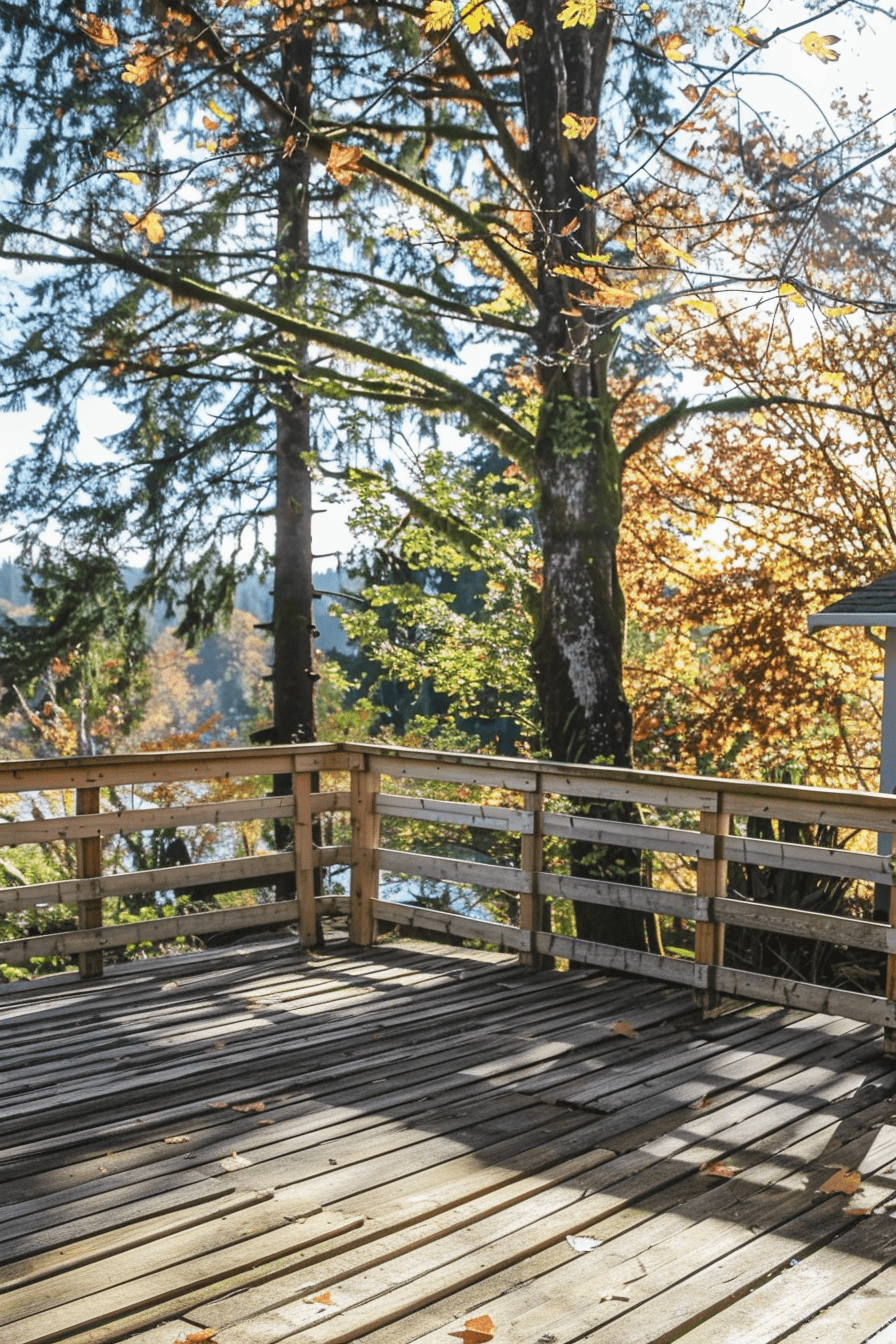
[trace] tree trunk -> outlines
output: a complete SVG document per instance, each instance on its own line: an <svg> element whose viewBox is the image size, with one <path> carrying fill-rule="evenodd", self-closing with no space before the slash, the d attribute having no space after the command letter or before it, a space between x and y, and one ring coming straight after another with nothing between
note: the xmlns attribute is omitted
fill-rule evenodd
<svg viewBox="0 0 896 1344"><path fill-rule="evenodd" d="M621 460L613 435L609 371L618 312L596 309L581 311L572 282L557 269L578 264L578 254L599 251L593 215L586 210L577 184L596 189L600 181L600 129L583 138L565 138L561 118L598 109L612 37L612 14L603 10L593 26L561 27L554 8L533 0L518 0L513 15L534 27L534 37L520 47L520 66L529 148L525 163L534 222L533 241L538 263L537 367L544 398L536 445L537 513L543 552L544 581L533 647L533 663L546 748L553 759L627 766L631 764L631 715L623 687L624 600L617 572L616 553L621 515ZM639 913L576 902L576 933L591 940L642 949L657 941ZM590 845L574 845L571 854L572 871L582 876L639 883L639 851ZM599 808L580 799L583 813L635 819L633 809L615 804Z"/></svg>
<svg viewBox="0 0 896 1344"><path fill-rule="evenodd" d="M316 739L313 598L311 439L309 398L290 381L279 389L276 416L276 463L275 534L272 631L273 741L279 743L308 742ZM313 37L298 25L283 42L280 93L285 112L282 131L284 148L279 166L277 189L277 307L289 311L302 303L309 256L309 195L310 159L301 147L302 135L310 126L313 65ZM288 876L277 880L277 900L295 899L295 881ZM279 849L292 842L292 824L280 821L274 828ZM274 776L273 791L276 796L292 793L291 775ZM295 346L291 352L300 367L307 355L307 347Z"/></svg>

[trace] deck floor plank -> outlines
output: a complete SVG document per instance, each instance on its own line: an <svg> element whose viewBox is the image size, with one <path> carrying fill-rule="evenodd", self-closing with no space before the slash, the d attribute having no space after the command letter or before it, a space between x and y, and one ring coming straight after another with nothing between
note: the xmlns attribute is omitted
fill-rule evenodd
<svg viewBox="0 0 896 1344"><path fill-rule="evenodd" d="M257 947L115 968L102 982L0 987L0 1066L8 1083L0 1130L0 1330L5 1344L164 1344L210 1328L217 1344L434 1344L478 1314L493 1316L496 1344L517 1344L551 1335L557 1343L657 1344L677 1337L695 1344L808 1344L867 1337L896 1317L896 1188L896 1110L893 1069L875 1029L805 1011L741 1006L703 1023L681 989L583 971L530 973L502 953L404 941L361 952L338 944L305 959L281 940ZM858 1168L863 1181L855 1197L818 1191L838 1167ZM582 1255L566 1239L589 1235L600 1245ZM737 1170L726 1179L700 1169L721 1161ZM884 1213L853 1216L844 1210L857 1200Z"/></svg>

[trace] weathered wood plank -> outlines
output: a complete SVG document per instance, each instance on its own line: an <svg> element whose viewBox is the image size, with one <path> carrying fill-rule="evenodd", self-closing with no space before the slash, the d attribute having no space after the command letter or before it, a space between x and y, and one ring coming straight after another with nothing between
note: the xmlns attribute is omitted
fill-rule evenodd
<svg viewBox="0 0 896 1344"><path fill-rule="evenodd" d="M121 1338L115 1324L116 1317L139 1308L163 1302L176 1294L217 1283L236 1272L275 1260L360 1225L360 1219L353 1220L325 1211L299 1221L287 1223L276 1230L247 1238L237 1245L225 1246L120 1284L104 1287L97 1282L85 1283L86 1294L78 1300L49 1308L4 1326L4 1344L45 1344L88 1328L97 1332L98 1339Z"/></svg>
<svg viewBox="0 0 896 1344"><path fill-rule="evenodd" d="M10 965L26 965L34 956L66 956L92 950L101 955L103 950L145 941L157 942L180 937L233 929L296 922L296 910L293 904L268 903L262 905L248 906L209 911L190 915L178 915L124 925L113 925L54 934L39 935L0 944L0 959ZM287 856L286 872L292 867L292 856Z"/></svg>
<svg viewBox="0 0 896 1344"><path fill-rule="evenodd" d="M287 796L228 800L209 803L192 803L163 808L123 808L103 812L94 818L71 816L48 817L40 820L8 822L0 825L0 845L13 846L26 843L46 843L60 840L71 841L87 835L99 835L105 838L142 831L204 825L224 825L257 818L271 819L291 816L291 799ZM327 801L338 797L335 793L313 796L323 798L322 811L336 805Z"/></svg>
<svg viewBox="0 0 896 1344"><path fill-rule="evenodd" d="M542 894L572 900L671 915L684 919L707 918L709 913L707 898L666 889L619 883L560 874L541 873L539 877L539 888Z"/></svg>
<svg viewBox="0 0 896 1344"><path fill-rule="evenodd" d="M766 1002L772 1002L805 1009L809 1011L841 1015L879 1026L895 1026L894 1005L882 997L806 984L781 977L770 977L753 972L724 967L716 971L717 988L723 993L746 998L754 997Z"/></svg>
<svg viewBox="0 0 896 1344"><path fill-rule="evenodd" d="M739 927L763 929L793 936L820 940L848 947L859 947L883 953L896 953L896 930L868 920L822 914L815 912L721 897L715 900L715 910L717 917Z"/></svg>
<svg viewBox="0 0 896 1344"><path fill-rule="evenodd" d="M606 820L547 811L544 816L544 834L592 841L596 843L618 845L679 854L691 857L712 857L712 841L698 832L665 826Z"/></svg>
<svg viewBox="0 0 896 1344"><path fill-rule="evenodd" d="M381 816L434 823L465 825L482 829L506 831L528 834L532 831L532 812L518 808L501 807L465 802L456 802L419 796L382 793L378 795L377 810Z"/></svg>
<svg viewBox="0 0 896 1344"><path fill-rule="evenodd" d="M632 974L649 976L655 979L690 985L694 984L694 966L691 962L628 949L590 942L557 934L542 933L536 935L534 941L537 950L545 955Z"/></svg>
<svg viewBox="0 0 896 1344"><path fill-rule="evenodd" d="M378 900L374 904L374 912L377 920L413 929L426 929L471 939L477 939L502 948L517 950L529 947L529 935L515 927L416 906Z"/></svg>
<svg viewBox="0 0 896 1344"><path fill-rule="evenodd" d="M531 887L531 874L507 866L486 864L403 851L380 848L376 852L376 863L379 870L400 874L423 877L460 884L475 885L492 889L516 892L528 892Z"/></svg>
<svg viewBox="0 0 896 1344"><path fill-rule="evenodd" d="M351 942L366 947L374 942L376 931L373 905L378 895L379 883L377 856L380 823L377 808L378 778L372 770L368 756L362 756L351 776L351 874L349 926Z"/></svg>
<svg viewBox="0 0 896 1344"><path fill-rule="evenodd" d="M101 841L98 834L86 834L77 841L76 847L78 879L100 879L102 872L102 854ZM90 897L81 901L78 908L78 927L80 931L98 930L103 923L102 900L99 890L95 888ZM101 977L103 973L103 953L86 945L84 950L79 949L78 964L79 975L83 981ZM80 787L76 794L76 810L79 816L87 814L98 814L100 810L100 789L95 787Z"/></svg>
<svg viewBox="0 0 896 1344"><path fill-rule="evenodd" d="M509 761L504 758L467 758L471 764L457 763L448 756L440 759L434 754L428 759L419 759L411 753L402 753L397 758L384 757L370 750L371 768L376 775L386 775L391 778L425 780L467 784L489 788L505 788L509 790L531 792L537 785L531 762Z"/></svg>
<svg viewBox="0 0 896 1344"><path fill-rule="evenodd" d="M892 875L890 860L882 855L855 852L842 849L725 835L722 844L722 854L730 862L760 865L780 870L842 876L849 879L876 882L889 881Z"/></svg>

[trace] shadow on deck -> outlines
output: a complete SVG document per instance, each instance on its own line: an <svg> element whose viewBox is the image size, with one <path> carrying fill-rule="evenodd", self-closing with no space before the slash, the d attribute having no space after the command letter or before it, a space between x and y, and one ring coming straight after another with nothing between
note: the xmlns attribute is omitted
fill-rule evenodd
<svg viewBox="0 0 896 1344"><path fill-rule="evenodd" d="M214 1338L217 1344L447 1343L471 1319L485 1317L467 1343L540 1344L653 1344L686 1336L689 1344L816 1344L869 1339L896 1317L896 1127L892 1063L881 1056L879 1028L768 1006L739 1008L703 1023L685 990L593 973L531 974L503 955L404 942L298 958L291 943L124 966L97 983L47 982L0 991L0 1060L5 1073L0 1206L0 1322L4 1344L105 1344L121 1340L151 1344Z"/></svg>

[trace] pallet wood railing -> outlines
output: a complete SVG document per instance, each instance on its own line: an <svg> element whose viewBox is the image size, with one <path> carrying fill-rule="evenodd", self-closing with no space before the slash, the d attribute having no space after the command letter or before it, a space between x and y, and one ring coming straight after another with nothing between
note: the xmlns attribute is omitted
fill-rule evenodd
<svg viewBox="0 0 896 1344"><path fill-rule="evenodd" d="M77 846L77 878L0 890L0 913L59 903L78 905L78 930L0 942L0 962L22 966L40 955L78 956L81 976L101 974L103 951L133 943L275 924L296 924L302 946L312 946L319 910L347 909L352 942L368 945L385 926L481 940L516 952L527 965L556 957L690 985L706 1009L728 994L843 1015L884 1026L888 1051L896 1052L896 898L891 861L875 853L877 833L896 833L896 797L549 762L406 750L369 744L311 744L67 760L0 763L0 793L20 795L58 789L75 800L64 816L12 820L0 825L0 847L63 841ZM880 953L887 972L882 995L826 987L724 966L725 925L792 935ZM294 838L291 849L138 872L102 873L102 841L119 833L291 818ZM726 894L726 867L730 862L892 886L890 925L737 899ZM545 930L545 903L557 899L591 902L695 921L694 960L591 943ZM155 918L125 925L102 925L102 898L185 889L263 885L286 872L295 876L296 900ZM569 875L545 858L546 846L572 840L644 850L672 857L696 873L692 891ZM380 891L382 873L507 894L518 904L519 922L511 924L384 898ZM290 773L293 795L120 806L122 788L238 779ZM418 825L507 833L516 847L501 864L433 853L411 842L382 844L380 834L413 836ZM846 828L870 837L862 852L752 838L736 833L750 817ZM349 898L314 897L314 871L335 864L351 865ZM312 838L312 817L326 812L343 815L351 842L316 848ZM650 811L637 822L595 815L619 802ZM312 775L323 772L337 787L312 793Z"/></svg>

